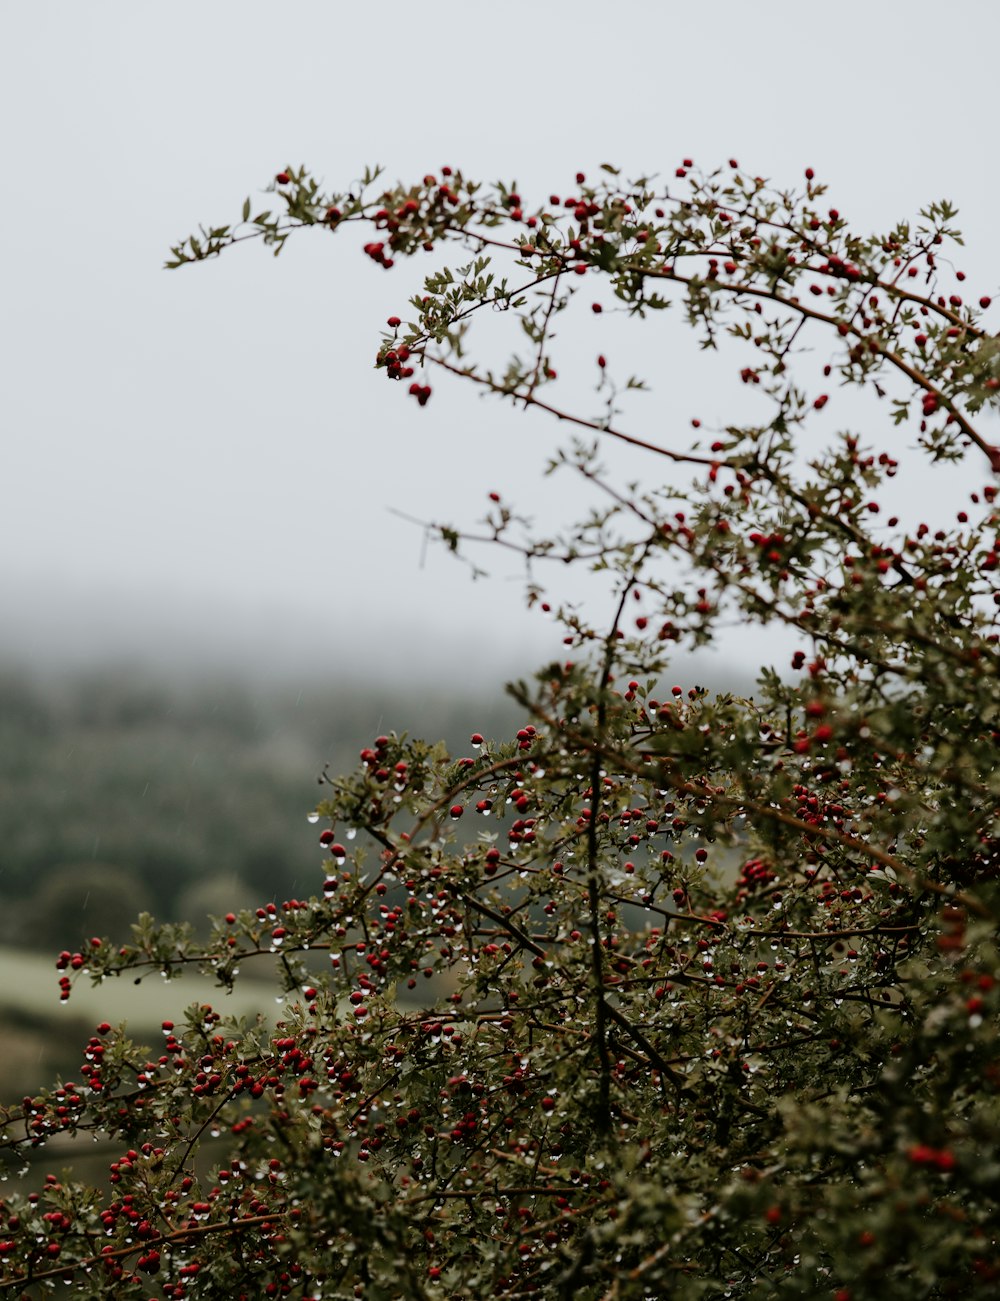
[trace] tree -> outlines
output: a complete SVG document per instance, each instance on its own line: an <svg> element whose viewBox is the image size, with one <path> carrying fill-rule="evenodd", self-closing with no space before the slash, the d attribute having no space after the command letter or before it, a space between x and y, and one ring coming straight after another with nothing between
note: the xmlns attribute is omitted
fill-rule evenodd
<svg viewBox="0 0 1000 1301"><path fill-rule="evenodd" d="M213 1007L192 1007L153 1051L103 1023L86 1046L80 1078L5 1111L7 1147L28 1150L63 1132L109 1134L122 1148L105 1191L49 1175L41 1192L4 1196L1 1292L35 1295L63 1277L80 1296L167 1297L965 1297L994 1295L1000 1275L1000 1044L997 1039L1000 541L993 480L1000 456L978 424L998 390L998 347L947 258L955 210L944 202L874 238L851 232L809 169L803 188L778 191L731 165L706 175L686 159L670 183L605 174L534 210L510 186L479 187L457 172L387 188L375 172L348 193L327 195L304 169L276 175L274 209L194 236L173 250L169 266L205 259L251 238L280 249L299 230L376 231L363 250L379 266L450 242L469 260L431 276L378 346L377 367L425 407L433 376L458 379L572 426L583 439L555 449L553 461L589 482L602 503L574 530L536 537L504 500L492 500L482 536L538 565L549 558L598 569L614 588L605 625L558 605L569 656L512 689L526 720L514 738L488 742L474 733L467 757L395 734L375 738L350 776L327 780L317 814L329 867L319 894L217 918L209 943L143 916L125 946L101 938L59 959L65 998L74 972L97 979L201 964L226 988L251 961L277 961L285 999L278 1025L234 1023ZM553 325L582 302L598 312L594 281L618 311L648 321L676 301L704 348L743 349L741 380L767 401L763 421L659 439L627 433L619 417L624 384L597 358L603 415L581 415L556 400ZM799 644L781 673L766 667L752 699L660 684L677 649L706 644L730 616L793 630ZM954 463L964 477L962 510L919 524L881 509L923 462ZM499 371L471 358L472 326L499 308L523 330L528 349ZM836 385L871 394L880 441L827 426ZM596 456L616 439L646 451L647 487L618 487ZM470 531L447 525L437 534L464 555ZM826 349L813 377L803 342Z"/></svg>

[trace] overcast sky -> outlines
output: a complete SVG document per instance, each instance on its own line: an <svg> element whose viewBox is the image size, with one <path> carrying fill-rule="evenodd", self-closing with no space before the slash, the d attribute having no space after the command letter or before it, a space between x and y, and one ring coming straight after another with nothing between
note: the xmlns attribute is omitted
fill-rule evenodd
<svg viewBox="0 0 1000 1301"><path fill-rule="evenodd" d="M2 418L0 480L0 633L6 653L71 662L138 657L171 665L277 666L284 676L410 676L418 666L474 679L532 665L556 644L511 577L475 584L442 553L421 558L420 534L388 509L457 522L476 519L491 488L565 517L562 484L537 480L557 429L439 383L423 411L370 368L381 328L432 265L385 274L363 257L356 240L293 240L278 262L254 246L179 273L161 270L169 246L202 223L225 222L284 165L305 162L333 188L345 187L371 162L406 180L449 162L485 179L516 179L530 204L609 160L630 174L669 173L687 155L709 169L735 154L749 171L793 185L808 164L831 186L831 199L858 228L884 228L940 196L958 203L969 250L964 266L976 291L997 293L996 69L1000 16L995 0L736 3L460 2L194 3L8 2L0 14L0 106L3 116ZM670 344L656 377L668 387L699 373ZM579 339L589 356L598 336Z"/></svg>

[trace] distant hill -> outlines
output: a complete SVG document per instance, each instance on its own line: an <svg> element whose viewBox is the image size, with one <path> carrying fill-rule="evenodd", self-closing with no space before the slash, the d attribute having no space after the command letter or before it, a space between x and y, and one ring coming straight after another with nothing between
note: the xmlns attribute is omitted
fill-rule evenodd
<svg viewBox="0 0 1000 1301"><path fill-rule="evenodd" d="M167 919L210 912L314 890L320 884L322 855L306 816L320 795L317 779L327 763L334 772L353 768L359 752L380 731L419 731L462 752L473 730L495 735L520 725L518 710L497 691L486 708L463 693L439 689L364 691L352 685L302 690L212 682L168 685L142 673L95 672L61 677L34 677L20 668L0 673L0 941L44 949L73 947L85 933L118 933L144 907Z"/></svg>

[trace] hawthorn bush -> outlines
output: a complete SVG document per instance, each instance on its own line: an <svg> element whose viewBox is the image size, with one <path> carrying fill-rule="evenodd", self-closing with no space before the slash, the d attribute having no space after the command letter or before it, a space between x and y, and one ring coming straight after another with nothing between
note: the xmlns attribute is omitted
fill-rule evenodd
<svg viewBox="0 0 1000 1301"><path fill-rule="evenodd" d="M85 1046L78 1077L3 1112L7 1148L28 1153L56 1135L92 1132L119 1145L106 1190L50 1174L40 1190L3 1197L0 1292L34 1296L63 1285L87 1297L516 1298L993 1297L1000 1282L1000 1043L998 1039L1000 524L992 478L1000 458L977 421L998 390L998 347L947 255L956 236L947 202L874 238L852 232L809 170L801 188L780 192L731 165L706 175L685 160L670 182L624 181L611 169L534 209L508 186L480 187L448 168L411 186L386 186L373 172L348 193L327 195L303 169L278 173L273 210L201 232L173 250L170 266L201 260L251 238L274 247L306 228L356 238L379 266L451 242L470 260L434 274L382 337L376 366L423 407L449 376L577 428L553 460L588 482L599 503L575 529L538 537L498 498L477 534L526 557L589 565L613 591L605 623L558 603L568 656L512 689L525 715L516 736L491 742L474 733L466 757L397 734L375 738L351 775L327 779L315 817L327 858L317 894L218 918L209 943L143 916L125 946L100 938L60 957L61 983L201 965L228 987L253 960L277 963L283 997L278 1024L233 1022L213 1006L191 1007L153 1050L102 1023ZM622 384L599 356L601 414L583 414L555 398L554 325L577 307L651 318L678 303L701 344L733 357L765 421L637 436L621 425ZM668 685L671 656L709 642L732 619L794 632L792 663L763 671L753 699ZM500 310L521 329L525 351L497 369L472 356L472 326ZM953 462L961 509L936 496L937 519L908 520L921 464ZM831 391L854 386L872 395L872 435L829 430ZM621 486L597 461L599 447L617 440L644 452L643 486ZM468 536L449 524L439 536L463 554Z"/></svg>

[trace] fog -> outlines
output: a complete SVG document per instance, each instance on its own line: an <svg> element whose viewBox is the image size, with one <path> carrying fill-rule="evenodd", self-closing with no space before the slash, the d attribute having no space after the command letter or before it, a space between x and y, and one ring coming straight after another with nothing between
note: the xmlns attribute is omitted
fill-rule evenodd
<svg viewBox="0 0 1000 1301"><path fill-rule="evenodd" d="M387 675L460 681L473 687L526 670L559 647L557 630L524 608L522 575L509 564L477 583L392 509L427 520L474 522L493 488L547 522L573 519L578 489L540 474L560 432L542 420L480 402L456 385L438 384L426 410L406 400L371 369L381 327L439 260L382 273L347 239L293 241L277 262L256 246L178 273L160 269L170 246L199 224L226 221L284 165L305 162L332 187L345 187L371 162L405 178L451 163L486 179L516 179L531 202L608 159L630 174L669 172L685 154L710 168L735 154L749 170L791 185L812 165L845 215L860 228L883 228L940 196L957 202L969 246L964 268L976 292L995 293L995 53L1000 21L994 4L888 6L844 0L833 8L788 2L611 8L602 3L354 3L148 5L56 2L5 6L0 21L5 164L0 174L6 235L2 290L3 460L0 482L0 584L4 657L52 670L126 661L172 674L207 672L376 682ZM695 401L710 419L741 420L752 397L716 386L676 329L652 323L634 345L606 315L608 337L652 366L661 396L656 420L688 415ZM744 665L757 651L742 638L721 646L714 663ZM591 325L561 342L591 354L600 339ZM654 409L640 404L628 416L639 433ZM641 462L616 458L622 476L649 472ZM557 596L578 581L556 573Z"/></svg>

